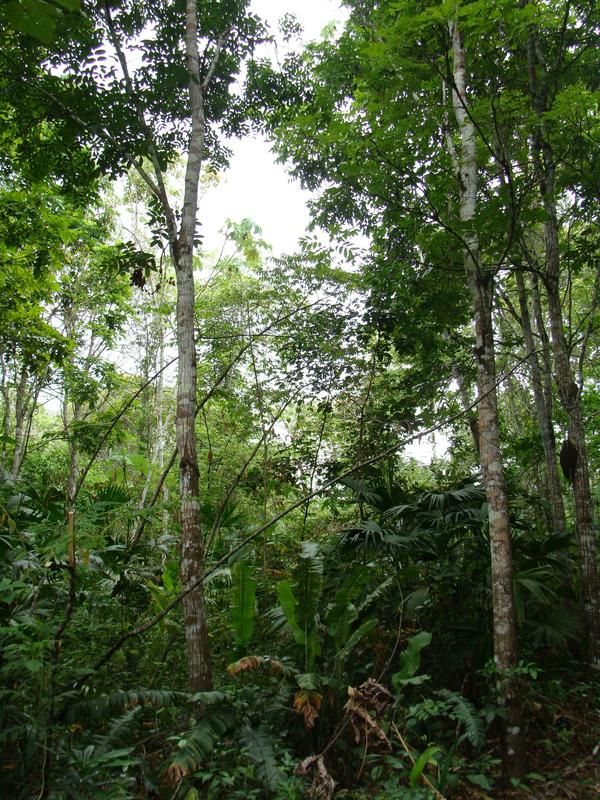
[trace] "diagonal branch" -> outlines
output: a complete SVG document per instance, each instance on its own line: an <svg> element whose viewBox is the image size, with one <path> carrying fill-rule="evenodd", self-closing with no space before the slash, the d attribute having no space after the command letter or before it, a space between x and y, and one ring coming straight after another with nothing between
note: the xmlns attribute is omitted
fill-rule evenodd
<svg viewBox="0 0 600 800"><path fill-rule="evenodd" d="M242 542L232 548L176 596L160 613L136 628L121 635L93 666L92 671L96 671L109 661L125 642L146 632L162 620L192 591L199 585L203 583L216 571L262 534L289 514L314 498L324 494L331 488L356 472L394 454L403 447L446 426L467 414L512 375L520 366L531 358L532 353L528 352L523 358L519 359L513 367L497 379L487 392L476 398L469 406L426 429L410 435L396 444L353 466L326 482L320 487L308 493L284 509L246 537ZM76 680L75 687L79 686L89 678L89 673Z"/></svg>

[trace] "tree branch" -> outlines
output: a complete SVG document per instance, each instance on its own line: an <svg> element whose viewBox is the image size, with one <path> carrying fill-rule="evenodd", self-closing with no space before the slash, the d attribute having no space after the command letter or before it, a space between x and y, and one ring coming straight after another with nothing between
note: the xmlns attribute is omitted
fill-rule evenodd
<svg viewBox="0 0 600 800"><path fill-rule="evenodd" d="M157 615L136 628L121 635L93 666L92 671L96 671L109 661L125 642L146 632L167 616L183 599L186 595L206 580L216 571L267 530L289 514L315 497L323 494L335 485L362 469L392 455L408 444L434 432L461 418L473 409L488 395L493 392L532 356L530 351L502 376L497 379L487 392L479 397L467 407L428 428L403 439L398 443L354 466L326 482L319 488L312 491L297 500L250 534L240 543L231 549L183 590ZM75 687L82 685L88 676L83 676L74 683Z"/></svg>

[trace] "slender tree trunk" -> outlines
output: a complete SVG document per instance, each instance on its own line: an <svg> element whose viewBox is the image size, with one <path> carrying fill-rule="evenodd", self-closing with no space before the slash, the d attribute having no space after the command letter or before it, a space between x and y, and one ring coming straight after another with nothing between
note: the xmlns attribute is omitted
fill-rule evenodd
<svg viewBox="0 0 600 800"><path fill-rule="evenodd" d="M0 357L0 365L2 369L2 378L0 388L3 401L3 423L2 427L3 437L0 460L0 466L2 470L6 470L8 442L10 437L11 425L11 403L10 390L8 384L8 368L3 353Z"/></svg>
<svg viewBox="0 0 600 800"><path fill-rule="evenodd" d="M568 417L568 435L577 452L577 464L573 481L574 501L583 611L586 628L588 660L593 668L600 670L600 584L597 561L597 551L594 524L593 501L590 487L587 450L580 394L571 365L569 349L564 331L559 281L558 228L555 209L546 207L548 218L545 224L547 270L546 281L550 327L554 358L554 364L559 400ZM551 202L548 198L544 205L551 206Z"/></svg>
<svg viewBox="0 0 600 800"><path fill-rule="evenodd" d="M78 469L78 452L76 443L73 438L73 430L72 426L81 416L81 405L77 403L73 404L72 414L69 410L70 403L68 389L65 387L62 406L62 416L64 429L69 445L69 469L67 478L66 495L66 504L69 511L73 511L77 487Z"/></svg>
<svg viewBox="0 0 600 800"><path fill-rule="evenodd" d="M505 739L505 770L508 777L517 777L524 772L520 706L516 682L509 674L517 665L517 628L514 598L512 550L508 503L500 445L496 382L495 352L492 308L494 283L493 276L485 271L481 263L478 235L474 226L477 198L476 130L466 108L466 90L467 80L466 55L457 23L449 23L453 49L453 106L461 137L457 176L460 194L460 218L462 223L464 264L473 303L476 345L479 439L480 460L489 511L489 528L491 556L493 610L494 654L498 675L498 697L506 712Z"/></svg>
<svg viewBox="0 0 600 800"><path fill-rule="evenodd" d="M536 274L532 273L530 279L531 296L537 334L541 343L542 357L539 361L540 370L542 375L542 380L544 399L545 404L549 418L553 420L554 396L554 388L552 374L552 355L550 341L547 333L540 295L538 278Z"/></svg>
<svg viewBox="0 0 600 800"><path fill-rule="evenodd" d="M195 423L196 383L196 354L194 338L194 283L191 254L182 254L177 269L177 313L178 373L176 423L177 445L180 468L181 580L184 589L201 575L204 559L204 551L200 524L199 479ZM202 585L200 585L184 597L183 608L187 648L188 676L191 691L209 690L212 685L209 642Z"/></svg>
<svg viewBox="0 0 600 800"><path fill-rule="evenodd" d="M569 356L569 350L563 326L560 292L557 270L559 265L558 252L558 229L554 232L555 217L546 223L546 243L548 312L554 357L554 368L560 403L567 414L569 422L569 438L577 451L577 466L573 480L573 492L575 504L575 519L581 578L581 590L584 618L586 627L588 655L591 666L600 671L600 581L598 577L598 559L594 526L594 509L589 479L587 449L579 389L575 382Z"/></svg>
<svg viewBox="0 0 600 800"><path fill-rule="evenodd" d="M144 110L129 72L125 53L118 39L112 22L109 3L105 3L105 13L112 41L118 56L129 95L136 108L141 128L145 131L149 157L153 165L156 184L141 166L135 166L162 206L169 237L170 252L176 274L177 296L176 317L178 364L176 411L176 445L180 468L180 492L181 550L180 578L184 588L189 587L203 572L204 550L200 521L199 482L195 421L197 377L194 325L195 298L193 265L194 243L197 215L199 178L204 154L205 138L204 96L215 73L225 34L216 41L214 54L202 80L198 44L199 33L197 0L185 0L185 60L191 124L184 183L184 193L180 227L177 231L176 216L171 206L157 149L144 116ZM205 609L203 584L198 584L182 601L187 653L188 681L191 691L210 690L212 683L210 649Z"/></svg>
<svg viewBox="0 0 600 800"><path fill-rule="evenodd" d="M556 455L556 447L551 410L548 406L544 389L544 383L532 327L530 314L524 278L522 272L517 271L516 276L520 310L521 322L526 350L529 354L529 362L535 409L540 431L545 460L548 497L550 503L551 521L553 533L562 536L566 531L566 521L561 484Z"/></svg>
<svg viewBox="0 0 600 800"><path fill-rule="evenodd" d="M10 474L11 480L17 480L25 454L28 436L28 408L27 385L28 373L24 366L21 371L19 382L16 389L15 400L15 431L14 435L15 443Z"/></svg>
<svg viewBox="0 0 600 800"><path fill-rule="evenodd" d="M158 366L159 376L156 388L157 439L157 458L159 470L159 475L163 473L165 461L165 431L164 408L164 373L163 373L165 362L165 335L162 317L157 311L158 335ZM169 517L167 509L165 507L162 512L162 527L163 535L168 534ZM163 485L162 490L163 501L165 505L168 500L168 488Z"/></svg>
<svg viewBox="0 0 600 800"><path fill-rule="evenodd" d="M600 584L593 514L593 504L589 480L587 451L580 393L570 361L570 351L564 329L562 303L560 291L560 257L559 228L555 195L555 165L553 149L548 137L544 115L547 110L547 75L543 55L536 31L532 25L527 44L528 71L530 88L534 110L538 117L538 123L532 138L534 168L546 217L544 224L544 240L546 264L545 285L547 296L555 378L560 402L568 418L568 435L577 452L577 464L573 481L573 487L583 610L586 631L588 660L593 669L600 670Z"/></svg>
<svg viewBox="0 0 600 800"><path fill-rule="evenodd" d="M198 185L204 150L205 123L204 112L203 84L200 79L198 43L198 24L196 0L186 0L186 64L189 76L188 86L191 110L191 128L186 167L184 197L180 230L174 252L177 288L176 322L177 326L178 370L176 418L177 449L180 464L181 580L184 589L201 576L204 560L204 549L200 524L199 475L195 421L197 374L197 360L194 337L195 292L194 287L193 258L198 198ZM189 687L193 692L212 689L212 671L203 587L200 583L196 588L187 594L183 601Z"/></svg>

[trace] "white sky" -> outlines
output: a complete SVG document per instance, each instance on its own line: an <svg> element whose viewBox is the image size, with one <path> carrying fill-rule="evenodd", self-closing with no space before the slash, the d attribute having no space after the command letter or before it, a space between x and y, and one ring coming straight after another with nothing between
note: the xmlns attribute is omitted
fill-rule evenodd
<svg viewBox="0 0 600 800"><path fill-rule="evenodd" d="M287 176L283 166L276 164L268 145L261 136L232 142L234 154L228 170L222 176L219 186L208 191L200 202L199 215L205 250L219 250L222 239L218 233L227 218L238 221L248 216L262 228L264 239L272 245L274 253L293 252L299 237L304 234L309 220L306 204L309 195ZM323 28L332 21L341 21L348 15L336 0L253 0L251 9L269 24L272 32L277 33L277 21L287 12L293 13L304 28L306 41L318 39Z"/></svg>
<svg viewBox="0 0 600 800"><path fill-rule="evenodd" d="M273 246L274 255L295 251L297 240L305 233L309 218L306 204L310 195L287 175L283 166L276 163L267 143L261 136L234 142L232 147L234 154L227 172L222 176L219 186L208 191L200 202L199 217L206 250L218 250L222 242L219 232L227 218L238 221L248 216L262 228L264 239ZM348 14L336 0L253 0L252 9L269 23L272 30L276 33L278 20L287 12L294 13L304 28L306 41L318 39L323 28L332 21L343 21ZM433 455L443 455L449 444L448 438L441 432L415 441L403 449L404 456L428 463Z"/></svg>
<svg viewBox="0 0 600 800"><path fill-rule="evenodd" d="M306 232L309 216L306 203L310 195L302 190L297 182L288 177L283 166L276 163L268 144L263 137L255 136L231 142L232 156L228 170L222 175L218 186L209 189L200 201L199 214L200 231L204 238L204 251L220 252L224 237L220 232L228 218L236 222L248 216L261 227L263 237L272 247L275 255L294 252L299 238ZM277 21L287 12L293 13L304 29L304 41L319 39L322 30L331 22L342 22L348 14L337 0L252 0L252 10L268 23L273 33L277 32ZM436 451L443 453L447 446L447 438L439 433L435 436L416 441L404 449L404 455L427 463ZM54 411L58 401L49 400L48 409Z"/></svg>

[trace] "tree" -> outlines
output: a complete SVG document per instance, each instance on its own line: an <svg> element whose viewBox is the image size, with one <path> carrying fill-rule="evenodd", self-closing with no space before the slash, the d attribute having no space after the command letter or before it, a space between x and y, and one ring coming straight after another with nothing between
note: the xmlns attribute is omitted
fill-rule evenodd
<svg viewBox="0 0 600 800"><path fill-rule="evenodd" d="M592 36L596 33L593 14L585 5L582 9L565 2L560 28L550 16L550 25L545 30L547 41L542 41L537 20L532 19L527 39L527 70L532 105L536 120L531 129L534 174L539 190L539 200L544 212L543 228L544 260L543 278L547 299L555 378L560 402L568 418L568 437L577 454L576 468L572 483L574 494L583 608L586 622L590 663L596 669L600 669L600 582L586 441L580 393L571 364L569 344L565 335L560 281L561 271L561 254L557 175L563 166L560 153L555 152L556 123L552 121L551 111L557 112L558 126L562 124L561 90L569 76L572 59L585 52L590 44L574 38L568 45L557 37L565 37L567 26L580 19ZM554 64L550 70L548 65L551 51ZM521 3L523 9L529 4Z"/></svg>
<svg viewBox="0 0 600 800"><path fill-rule="evenodd" d="M25 43L34 66L23 75L13 68L9 79L25 87L29 101L44 104L49 117L67 118L70 134L93 149L99 168L114 175L132 164L151 191L153 198L151 220L156 237L166 242L175 271L177 286L176 325L177 329L178 375L176 423L180 478L181 580L187 587L201 574L204 556L198 498L198 464L195 426L197 361L194 339L194 251L197 241L197 212L200 171L206 159L223 166L228 156L221 137L244 127L239 101L229 88L243 62L263 33L258 20L248 12L246 0L202 4L187 0L184 7L170 3L125 3L116 8L110 2L82 6L87 14L60 31L58 25L51 53ZM200 584L184 600L190 687L197 690L211 686L210 654L202 589ZM165 185L165 166L182 149L186 151L181 210L176 212ZM131 49L140 37L145 37L142 65L130 68ZM142 159L148 158L148 170Z"/></svg>
<svg viewBox="0 0 600 800"><path fill-rule="evenodd" d="M508 712L507 738L508 768L515 775L521 770L519 708L511 675L517 663L517 635L508 504L500 447L493 314L497 279L513 246L519 221L518 209L528 189L525 182L515 181L497 142L497 99L485 96L486 83L497 80L503 88L512 78L513 61L507 67L509 74L492 76L483 65L492 64L496 70L509 48L502 39L496 48L491 31L499 18L481 17L479 4L464 3L452 8L442 4L407 4L388 9L355 4L349 25L337 41L312 47L300 92L303 113L296 115L292 104L275 118L278 150L311 189L326 181L331 182L314 205L316 221L334 233L356 224L372 238L375 250L379 245L392 266L403 261L396 256L394 241L407 242L404 252L415 252L413 269L422 269L423 262L455 270L459 253L462 257L475 328L474 356L477 371L480 462L490 510L491 557L493 566L495 650ZM523 23L502 9L518 31ZM470 74L465 53L472 51L473 68ZM413 322L423 325L425 318L415 314ZM507 114L511 98L507 93L506 108L499 106ZM511 181L504 180L508 168Z"/></svg>

